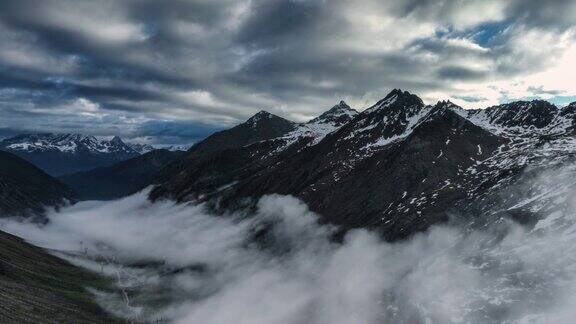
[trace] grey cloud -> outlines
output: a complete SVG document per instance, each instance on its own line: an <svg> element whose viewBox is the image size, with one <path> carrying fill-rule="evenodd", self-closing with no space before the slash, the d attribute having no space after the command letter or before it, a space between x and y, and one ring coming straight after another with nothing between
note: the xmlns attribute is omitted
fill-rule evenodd
<svg viewBox="0 0 576 324"><path fill-rule="evenodd" d="M555 96L560 95L564 93L563 91L553 90L544 89L543 86L535 87L532 86L527 88L528 91L531 92L536 95L551 95Z"/></svg>
<svg viewBox="0 0 576 324"><path fill-rule="evenodd" d="M387 2L364 0L351 4L347 1L285 0L264 1L142 0L111 1L98 0L86 2L67 0L9 0L0 2L0 40L5 40L10 52L4 56L0 53L1 78L0 127L6 127L7 119L20 126L27 123L13 115L8 117L8 111L21 110L19 116L34 114L37 128L46 128L48 124L66 121L66 126L82 125L86 117L58 116L41 113L83 98L97 104L107 117L96 123L103 134L122 128L117 125L105 125L105 119L156 121L160 123L171 118L184 122L221 125L239 122L262 108L292 119L315 115L342 99L366 106L381 97L391 88L404 88L420 94L431 92L451 92L456 83L502 78L540 69L554 56L544 50L526 53L512 45L513 38L535 28L546 28L558 33L573 25L569 20L574 1L543 2L511 0L502 7L507 30L495 36L486 49L470 46L481 25L497 18L478 15L471 24L460 24L475 7L497 2L471 1L462 6L460 1L401 1ZM385 30L378 31L378 15L392 15L387 18L410 27L395 27L395 23ZM399 36L407 38L404 45L393 45ZM432 29L426 33L414 31L427 24ZM34 60L24 60L29 53L35 54Z"/></svg>
<svg viewBox="0 0 576 324"><path fill-rule="evenodd" d="M258 46L283 46L279 42L283 38L289 36L300 38L309 28L313 28L319 17L320 9L319 5L310 1L293 1L273 0L266 2L258 2L253 9L253 13L243 26L238 34L237 39L240 43Z"/></svg>
<svg viewBox="0 0 576 324"><path fill-rule="evenodd" d="M486 76L486 72L482 71L479 71L462 66L447 66L438 70L438 78L445 78L455 80L477 80L482 78Z"/></svg>
<svg viewBox="0 0 576 324"><path fill-rule="evenodd" d="M572 0L553 0L549 1L527 0L517 0L512 2L507 11L508 15L516 18L520 20L525 24L542 28L563 29L569 28L574 26L574 16L576 13L576 2Z"/></svg>

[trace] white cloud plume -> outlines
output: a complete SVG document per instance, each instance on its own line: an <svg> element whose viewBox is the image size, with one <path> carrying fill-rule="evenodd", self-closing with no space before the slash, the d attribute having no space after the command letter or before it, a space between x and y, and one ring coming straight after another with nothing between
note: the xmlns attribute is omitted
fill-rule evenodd
<svg viewBox="0 0 576 324"><path fill-rule="evenodd" d="M565 322L575 319L576 276L572 270L576 263L576 216L570 208L542 220L531 230L512 223L503 223L484 231L466 231L456 226L436 226L405 241L390 244L382 241L377 235L363 230L351 231L341 244L333 240L334 227L316 224L316 215L296 198L276 195L262 198L254 214L240 213L213 216L203 205L176 205L170 202L152 204L146 201L144 192L115 202L85 202L50 215L50 223L44 227L8 220L0 222L1 228L43 246L63 251L87 251L87 255L115 261L101 266L80 255L66 257L78 264L116 276L120 279L119 284L130 292L130 308L120 298L105 294L98 297L103 305L116 313L150 320L164 318L177 323L242 323L259 324L310 323L314 324L383 323L463 323L493 321L518 323L531 322ZM571 204L572 195L553 199L560 205L562 199Z"/></svg>

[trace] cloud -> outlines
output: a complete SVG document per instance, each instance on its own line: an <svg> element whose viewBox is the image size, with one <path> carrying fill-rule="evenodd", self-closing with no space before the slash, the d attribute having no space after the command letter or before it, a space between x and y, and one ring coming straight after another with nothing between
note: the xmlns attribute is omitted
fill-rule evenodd
<svg viewBox="0 0 576 324"><path fill-rule="evenodd" d="M429 1L423 0L389 1L362 0L358 2L305 0L221 0L111 1L23 0L1 2L0 7L0 63L4 68L0 86L2 127L59 128L81 131L86 121L80 114L74 123L71 116L42 115L37 112L67 105L82 98L99 105L101 113L123 120L175 120L179 122L204 123L225 127L243 120L262 108L298 121L313 117L343 99L359 109L369 106L393 88L403 88L420 94L429 101L467 96L486 97L490 103L529 96L528 87L541 87L574 95L572 83L564 79L545 78L537 83L536 76L560 64L574 42L574 2L567 0L549 2L511 0L505 1ZM91 131L111 136L119 127L101 123ZM17 107L20 116L35 113L34 121L9 115ZM533 78L521 93L512 84ZM461 102L465 107L477 107L485 103ZM501 92L519 94L511 97L500 95Z"/></svg>
<svg viewBox="0 0 576 324"><path fill-rule="evenodd" d="M49 215L50 222L43 226L3 218L0 227L35 244L57 250L59 255L77 264L110 275L127 293L129 303L115 294L95 292L100 303L113 313L135 319L152 321L161 318L177 323L249 323L253 324L425 322L439 323L480 322L490 321L520 323L527 321L571 322L574 318L576 279L573 271L576 249L574 198L572 182L573 167L544 174L539 181L527 181L528 192L538 197L538 192L553 193L549 198L563 208L548 213L530 229L507 221L499 221L482 229L462 228L456 223L433 227L402 242L386 243L374 233L363 230L350 231L341 242L333 239L336 228L316 223L317 217L304 203L293 197L276 195L262 197L253 212L241 211L224 215L213 215L204 205L184 204L179 205L166 201L153 204L146 200L146 191L114 202L84 202Z"/></svg>
<svg viewBox="0 0 576 324"><path fill-rule="evenodd" d="M134 137L150 137L165 143L180 144L193 143L198 141L221 129L218 128L212 125L192 122L182 122L166 121L152 120L143 123L137 126Z"/></svg>

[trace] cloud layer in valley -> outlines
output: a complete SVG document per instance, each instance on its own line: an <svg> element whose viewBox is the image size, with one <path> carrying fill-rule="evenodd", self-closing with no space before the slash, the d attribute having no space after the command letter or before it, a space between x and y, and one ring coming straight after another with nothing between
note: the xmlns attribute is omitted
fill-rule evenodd
<svg viewBox="0 0 576 324"><path fill-rule="evenodd" d="M240 213L221 216L213 215L202 205L175 205L169 201L152 204L146 201L144 192L115 202L85 202L50 215L50 222L43 226L2 219L1 228L42 246L48 247L75 263L110 275L127 294L128 298L95 291L103 306L119 315L148 320L165 319L178 323L249 323L253 324L316 323L383 323L416 322L448 323L497 321L524 322L530 321L565 322L574 319L576 279L572 270L576 263L576 237L573 230L576 218L571 204L567 215L553 214L537 223L531 230L512 223L502 223L488 231L466 232L455 226L435 227L408 240L392 244L383 242L375 234L362 230L351 231L340 244L332 240L333 228L316 224L316 215L297 199L284 196L268 196L261 199L254 215Z"/></svg>
<svg viewBox="0 0 576 324"><path fill-rule="evenodd" d="M545 97L561 104L576 100L576 89L570 77L576 70L575 26L576 2L568 0L542 1L508 0L435 1L421 0L392 1L248 0L165 0L84 1L62 0L7 0L0 3L0 72L0 129L4 132L29 131L81 131L99 135L117 134L132 137L154 136L170 122L177 126L171 135L190 141L204 137L215 128L227 127L262 109L299 121L309 119L343 98L358 110L367 107L393 88L403 88L422 95L427 102L450 99L466 107L479 107L519 98ZM199 131L176 133L185 128Z"/></svg>

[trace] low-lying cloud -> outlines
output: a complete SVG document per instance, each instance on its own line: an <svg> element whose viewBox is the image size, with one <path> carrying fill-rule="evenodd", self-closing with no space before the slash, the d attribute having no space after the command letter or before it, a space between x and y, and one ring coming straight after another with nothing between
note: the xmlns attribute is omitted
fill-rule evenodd
<svg viewBox="0 0 576 324"><path fill-rule="evenodd" d="M323 323L399 323L566 322L576 318L576 276L573 270L576 265L575 213L553 214L537 223L532 230L510 222L504 222L488 230L469 232L455 226L438 226L400 243L386 243L373 233L363 230L350 231L341 243L332 240L335 228L316 224L315 214L296 198L277 195L262 197L255 213L212 214L202 205L176 205L170 202L149 203L144 192L115 202L85 202L50 215L50 223L42 227L10 220L1 222L2 229L26 238L33 243L53 249L75 263L111 275L129 298L95 291L103 306L114 313L134 319L148 320L165 319L177 323L248 323L252 324Z"/></svg>

